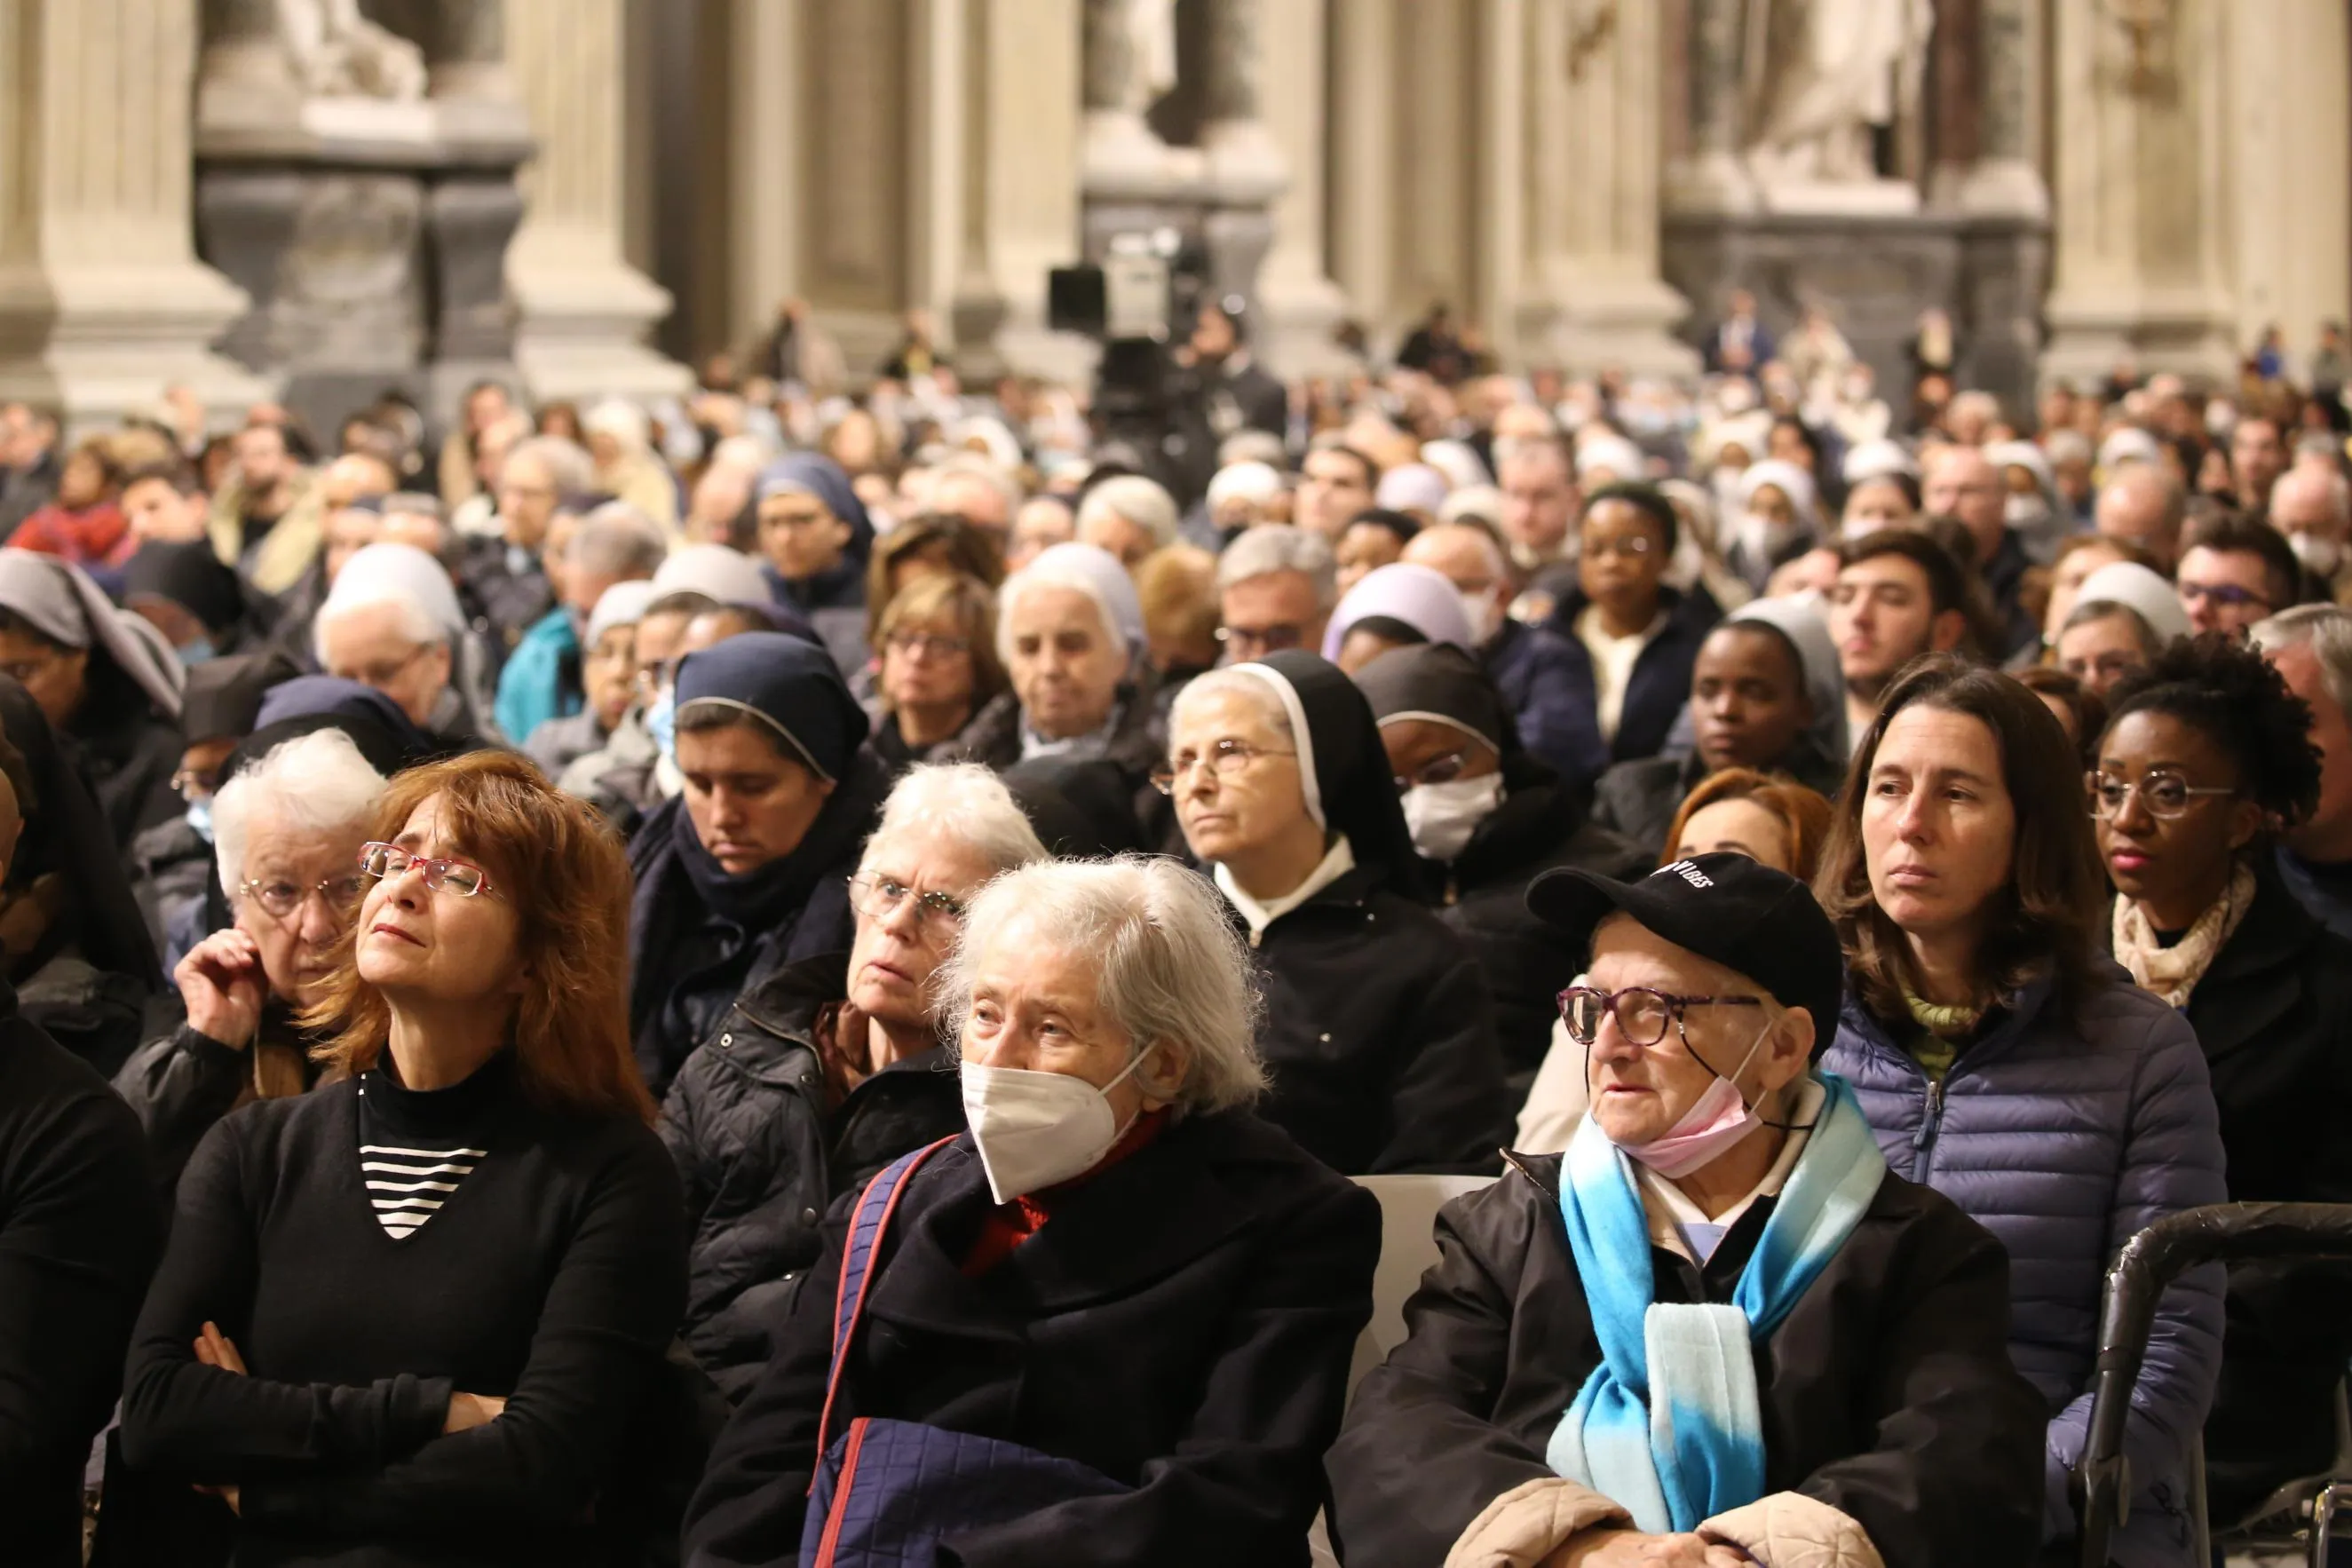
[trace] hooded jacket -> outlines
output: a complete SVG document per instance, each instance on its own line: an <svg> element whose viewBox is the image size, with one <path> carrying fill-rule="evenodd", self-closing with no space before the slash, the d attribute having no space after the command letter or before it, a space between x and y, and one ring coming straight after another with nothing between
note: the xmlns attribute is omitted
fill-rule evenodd
<svg viewBox="0 0 2352 1568"><path fill-rule="evenodd" d="M2076 1533L2068 1480L2086 1442L2104 1269L2125 1242L2157 1218L2224 1198L2223 1152L2204 1060L2187 1022L2109 964L2105 979L2068 1011L2047 979L2028 987L1988 1021L1937 1084L1852 995L1822 1066L1851 1081L1893 1173L1943 1192L2004 1244L2011 1259L2011 1358L2047 1402L2044 1534L2054 1541ZM2221 1273L2209 1267L2185 1275L2163 1295L2125 1436L2136 1495L2111 1552L2122 1568L2188 1568L2192 1560L2186 1453L2211 1403L2221 1357Z"/></svg>

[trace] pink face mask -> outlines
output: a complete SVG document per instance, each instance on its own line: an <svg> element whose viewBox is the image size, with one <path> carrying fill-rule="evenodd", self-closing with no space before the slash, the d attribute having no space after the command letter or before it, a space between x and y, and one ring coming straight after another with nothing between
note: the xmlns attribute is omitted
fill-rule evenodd
<svg viewBox="0 0 2352 1568"><path fill-rule="evenodd" d="M1733 1081L1744 1070L1772 1029L1769 1023L1758 1036L1731 1076L1717 1076L1673 1127L1655 1139L1639 1144L1617 1143L1622 1152L1671 1181L1703 1167L1745 1137L1760 1122L1757 1112L1747 1105Z"/></svg>

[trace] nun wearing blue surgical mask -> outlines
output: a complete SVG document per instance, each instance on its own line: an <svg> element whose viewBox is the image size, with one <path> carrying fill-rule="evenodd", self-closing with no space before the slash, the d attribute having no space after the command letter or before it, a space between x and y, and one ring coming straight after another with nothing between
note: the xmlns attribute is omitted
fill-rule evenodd
<svg viewBox="0 0 2352 1568"><path fill-rule="evenodd" d="M1430 888L1370 707L1336 666L1300 649L1202 675L1184 689L1172 709L1168 759L1159 774L1193 857L1207 864L1254 952L1267 1007L1259 1042L1273 1084L1261 1111L1341 1173L1490 1171L1507 1130L1507 1110L1488 986L1468 946L1426 906Z"/></svg>
<svg viewBox="0 0 2352 1568"><path fill-rule="evenodd" d="M636 888L631 918L631 1026L640 1069L657 1099L692 1049L717 1028L737 996L788 963L849 947L854 929L846 882L887 790L886 772L864 744L868 722L824 650L793 637L756 632L738 635L683 658L675 684L676 756L684 788L646 817L630 846Z"/></svg>

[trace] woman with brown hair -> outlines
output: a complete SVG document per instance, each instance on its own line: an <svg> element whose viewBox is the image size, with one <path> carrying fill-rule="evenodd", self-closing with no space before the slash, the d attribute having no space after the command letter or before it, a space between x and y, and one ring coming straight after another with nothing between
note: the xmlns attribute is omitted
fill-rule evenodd
<svg viewBox="0 0 2352 1568"><path fill-rule="evenodd" d="M1823 1066L1850 1081L1893 1173L1941 1191L2003 1242L2011 1258L2011 1354L2049 1404L2044 1532L2055 1561L2076 1527L2067 1485L2086 1439L2104 1268L2127 1238L2166 1215L2224 1199L2223 1152L2205 1060L2188 1022L2096 952L2107 906L2076 749L2042 699L2010 677L1940 654L1914 662L1894 683L1852 761L1814 884L1846 951L1850 994ZM2186 1455L2214 1396L2222 1318L2218 1270L2189 1273L2163 1296L2125 1432L2136 1494L2114 1555L2134 1568L2193 1562Z"/></svg>
<svg viewBox="0 0 2352 1568"><path fill-rule="evenodd" d="M685 1297L682 1198L631 1057L624 993L629 875L620 847L588 806L562 795L520 755L486 751L404 773L388 788L359 865L371 881L310 1021L328 1037L317 1055L346 1076L308 1095L249 1104L215 1125L190 1160L168 1248L132 1341L122 1431L124 1457L142 1475L215 1493L236 1512L239 1561L402 1565L464 1560L603 1560L625 1543L642 1467L622 1463L625 1440L645 1423Z"/></svg>
<svg viewBox="0 0 2352 1568"><path fill-rule="evenodd" d="M953 740L980 709L1009 687L1008 678L997 654L994 595L980 579L959 573L919 575L886 605L877 621L877 695L880 708L871 743L877 757L896 774L921 761L932 747Z"/></svg>
<svg viewBox="0 0 2352 1568"><path fill-rule="evenodd" d="M1807 881L1812 877L1832 816L1832 803L1817 792L1784 776L1748 768L1729 768L1709 775L1684 799L1669 827L1660 865L1714 852L1736 852Z"/></svg>
<svg viewBox="0 0 2352 1568"><path fill-rule="evenodd" d="M866 604L868 608L867 646L879 649L882 615L900 593L923 576L970 576L992 591L1001 586L1007 574L996 542L957 516L925 512L908 520L876 540L867 566Z"/></svg>

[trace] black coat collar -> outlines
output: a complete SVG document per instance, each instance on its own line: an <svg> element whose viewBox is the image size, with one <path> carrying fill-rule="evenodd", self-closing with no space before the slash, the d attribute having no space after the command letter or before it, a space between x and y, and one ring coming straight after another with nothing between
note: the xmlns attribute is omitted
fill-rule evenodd
<svg viewBox="0 0 2352 1568"><path fill-rule="evenodd" d="M2269 856L2256 858L2256 894L2247 914L2200 979L2185 1010L2209 1061L2220 1059L2266 1036L2300 1004L2305 989L2303 971L2322 928L2277 879Z"/></svg>

